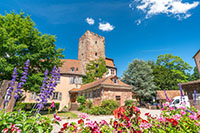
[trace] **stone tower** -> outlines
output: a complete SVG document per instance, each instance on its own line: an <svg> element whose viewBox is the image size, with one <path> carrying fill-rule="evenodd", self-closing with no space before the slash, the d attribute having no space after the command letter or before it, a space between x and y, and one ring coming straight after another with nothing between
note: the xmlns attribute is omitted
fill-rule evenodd
<svg viewBox="0 0 200 133"><path fill-rule="evenodd" d="M78 60L80 60L83 64L85 70L86 68L87 63L89 63L89 61L97 59L100 57L104 58L105 60L105 38L100 36L101 35L98 35L88 30L87 30L83 36L79 39L79 43L78 56Z"/></svg>

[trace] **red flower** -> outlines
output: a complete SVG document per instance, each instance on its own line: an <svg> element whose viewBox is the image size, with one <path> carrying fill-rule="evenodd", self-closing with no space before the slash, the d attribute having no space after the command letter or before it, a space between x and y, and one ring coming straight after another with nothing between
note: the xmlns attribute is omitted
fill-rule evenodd
<svg viewBox="0 0 200 133"><path fill-rule="evenodd" d="M81 118L79 121L78 119L78 124L84 123L84 122Z"/></svg>
<svg viewBox="0 0 200 133"><path fill-rule="evenodd" d="M63 126L65 129L67 127L68 123L64 123Z"/></svg>
<svg viewBox="0 0 200 133"><path fill-rule="evenodd" d="M197 118L200 119L200 115L199 114Z"/></svg>
<svg viewBox="0 0 200 133"><path fill-rule="evenodd" d="M148 116L149 114L150 113L145 113L145 116Z"/></svg>
<svg viewBox="0 0 200 133"><path fill-rule="evenodd" d="M173 126L177 126L178 124L178 123L175 119L172 123Z"/></svg>
<svg viewBox="0 0 200 133"><path fill-rule="evenodd" d="M142 122L143 123L149 123L147 121L143 119Z"/></svg>

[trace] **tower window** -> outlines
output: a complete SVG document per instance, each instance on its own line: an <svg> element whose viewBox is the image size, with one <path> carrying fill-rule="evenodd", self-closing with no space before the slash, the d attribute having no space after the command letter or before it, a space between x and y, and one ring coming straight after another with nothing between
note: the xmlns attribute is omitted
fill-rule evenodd
<svg viewBox="0 0 200 133"><path fill-rule="evenodd" d="M95 56L97 56L97 52L95 52Z"/></svg>
<svg viewBox="0 0 200 133"><path fill-rule="evenodd" d="M78 67L77 66L76 71L78 71Z"/></svg>
<svg viewBox="0 0 200 133"><path fill-rule="evenodd" d="M73 73L75 68L73 67L72 67L71 70Z"/></svg>
<svg viewBox="0 0 200 133"><path fill-rule="evenodd" d="M111 69L111 74L114 75L114 69Z"/></svg>
<svg viewBox="0 0 200 133"><path fill-rule="evenodd" d="M97 44L97 41L95 41L95 44Z"/></svg>

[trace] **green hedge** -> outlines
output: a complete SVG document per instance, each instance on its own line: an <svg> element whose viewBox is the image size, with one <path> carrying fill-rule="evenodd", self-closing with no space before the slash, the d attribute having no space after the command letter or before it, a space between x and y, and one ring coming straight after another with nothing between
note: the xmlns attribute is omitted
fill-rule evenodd
<svg viewBox="0 0 200 133"><path fill-rule="evenodd" d="M118 102L114 100L106 100L102 101L102 102L101 106L94 106L91 108L86 107L88 106L83 106L86 108L81 107L82 110L81 111L89 114L96 115L112 115L114 110L115 109L119 107L120 106Z"/></svg>
<svg viewBox="0 0 200 133"><path fill-rule="evenodd" d="M15 111L22 110L27 111L31 111L34 106L35 106L36 109L36 105L35 104L37 103L16 103L16 104L13 110ZM51 103L47 103L43 109L40 111L47 111L48 109L51 105ZM55 103L55 108L52 108L52 111L58 110L60 105L60 103Z"/></svg>

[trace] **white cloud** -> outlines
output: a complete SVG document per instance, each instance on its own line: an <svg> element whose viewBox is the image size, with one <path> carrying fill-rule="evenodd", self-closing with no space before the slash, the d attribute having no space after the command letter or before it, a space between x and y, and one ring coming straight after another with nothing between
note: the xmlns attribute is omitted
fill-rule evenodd
<svg viewBox="0 0 200 133"><path fill-rule="evenodd" d="M108 22L106 23L101 23L100 21L99 25L99 29L103 31L112 31L115 27L109 23Z"/></svg>
<svg viewBox="0 0 200 133"><path fill-rule="evenodd" d="M191 16L190 12L188 11L198 6L199 4L199 2L191 2L193 3L184 2L181 0L135 0L131 3L131 7L129 4L129 6L132 10L134 7L132 6L136 5L135 8L142 11L146 14L145 17L146 20L154 15L163 14L167 14L169 16L173 15L174 16L180 20L183 19L185 19Z"/></svg>
<svg viewBox="0 0 200 133"><path fill-rule="evenodd" d="M86 20L86 21L89 25L93 25L95 22L93 18L91 18L87 17Z"/></svg>

